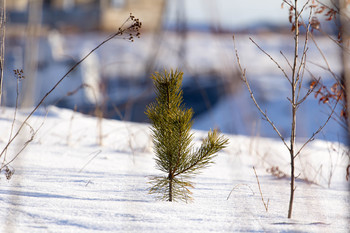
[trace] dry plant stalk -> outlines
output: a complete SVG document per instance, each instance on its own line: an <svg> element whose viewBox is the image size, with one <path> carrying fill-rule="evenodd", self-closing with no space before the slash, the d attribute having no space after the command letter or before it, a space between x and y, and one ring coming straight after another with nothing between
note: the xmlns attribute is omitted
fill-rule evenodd
<svg viewBox="0 0 350 233"><path fill-rule="evenodd" d="M17 70L19 69L15 70L14 69L14 73L16 77L17 82L16 83L16 94L15 109L13 119L11 126L10 135L9 134L9 139L10 141L13 133L14 127L14 125L16 120L18 107L19 89L19 82L26 77L22 74L24 73L23 70ZM5 163L7 154L7 150L6 149L3 160L3 164L2 165Z"/></svg>
<svg viewBox="0 0 350 233"><path fill-rule="evenodd" d="M133 162L135 163L136 148L135 150L133 143L133 139L135 142L135 135L131 129L130 128L127 121L117 106L113 104L113 108L115 113L117 114L120 119L124 124L126 131L127 129L128 140L128 144L130 148L132 155ZM150 134L150 141L151 139L152 141L151 137L152 138Z"/></svg>
<svg viewBox="0 0 350 233"><path fill-rule="evenodd" d="M265 203L261 189L259 179L257 174L256 171L255 167L253 165L253 169L256 177L259 190L261 198L265 208L266 212L268 212L269 199L268 198L267 203Z"/></svg>
<svg viewBox="0 0 350 233"><path fill-rule="evenodd" d="M302 24L300 21L302 12L306 9L310 2L310 0L304 4L300 11L298 9L298 0L293 0L294 4L290 1L283 0L290 8L290 13L289 18L292 25L292 29L294 36L294 54L291 64L281 51L281 53L289 66L291 74L290 77L287 73L277 61L267 52L263 49L251 38L250 39L267 57L273 61L286 79L290 86L291 94L291 98L287 98L291 107L291 122L290 141L288 142L282 135L276 126L270 118L266 111L263 111L255 98L246 75L246 69L242 68L237 50L234 35L233 40L238 67L241 72L241 78L245 84L255 105L264 118L272 127L288 150L290 157L290 196L288 214L288 218L292 218L292 213L295 188L295 159L301 152L308 143L314 140L316 135L322 131L332 117L336 107L341 97L340 95L337 99L336 102L324 123L305 141L300 148L296 148L296 143L295 141L296 137L297 111L300 106L310 95L314 90L316 86L311 87L304 96L301 96L301 89L303 82L303 78L306 68L306 56L307 54L313 8L311 6L307 25ZM303 45L302 52L300 58L299 49L300 43L299 39L300 35L299 27L304 26L306 30L305 39Z"/></svg>
<svg viewBox="0 0 350 233"><path fill-rule="evenodd" d="M56 83L43 97L30 113L27 116L22 123L17 131L12 137L0 153L0 159L5 152L12 143L18 136L22 130L25 125L28 125L28 121L31 117L38 109L43 103L46 98L59 86L61 82L85 60L93 53L103 45L114 38L118 36L122 36L126 34L127 35L126 39L133 42L135 37L140 38L140 30L142 26L142 22L130 13L129 17L117 31L102 42L93 49L84 57L72 66ZM20 153L18 153L11 161L0 167L0 171L3 167L8 165L16 159ZM33 140L33 136L31 139L26 142L24 148L20 152L26 147L27 144ZM130 22L132 23L128 26L124 26Z"/></svg>
<svg viewBox="0 0 350 233"><path fill-rule="evenodd" d="M103 114L102 107L98 100L97 99L97 95L94 89L91 85L84 83L83 82L80 86L73 90L69 92L64 96L57 100L54 105L55 105L60 102L60 101L66 97L69 97L74 95L77 93L82 89L86 88L90 88L92 92L95 102L95 108L94 115L97 119L97 124L96 126L98 134L97 139L97 144L101 146L103 145L103 139L102 126ZM77 112L77 106L75 106L74 109L73 116L72 114L71 122L69 127L71 129L74 112ZM70 129L67 138L67 145L69 145L70 135Z"/></svg>
<svg viewBox="0 0 350 233"><path fill-rule="evenodd" d="M97 151L90 153L89 156L92 155L94 156L90 157L92 158L88 160L88 163L87 161L81 169L80 169L78 173L80 173L84 170L86 166L90 164L90 162L96 158L102 151L103 150L97 150Z"/></svg>
<svg viewBox="0 0 350 233"><path fill-rule="evenodd" d="M75 104L74 109L72 115L70 119L68 131L66 142L66 143L69 147L71 143L70 144L71 138L71 130L72 132L71 128L72 129L74 117L77 110L77 106Z"/></svg>
<svg viewBox="0 0 350 233"><path fill-rule="evenodd" d="M239 187L240 186L245 186L249 188L252 193L252 195L256 195L255 194L251 187L247 184L238 184L234 186L230 192L227 198L227 201L229 199L233 191Z"/></svg>

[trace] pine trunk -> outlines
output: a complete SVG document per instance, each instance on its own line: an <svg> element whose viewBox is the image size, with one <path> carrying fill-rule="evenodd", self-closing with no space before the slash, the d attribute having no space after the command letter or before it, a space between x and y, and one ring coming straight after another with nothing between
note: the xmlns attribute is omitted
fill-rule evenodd
<svg viewBox="0 0 350 233"><path fill-rule="evenodd" d="M173 189L172 191L173 186L172 188L173 184L173 181L171 177L169 180L169 202L172 202L173 198L172 197Z"/></svg>

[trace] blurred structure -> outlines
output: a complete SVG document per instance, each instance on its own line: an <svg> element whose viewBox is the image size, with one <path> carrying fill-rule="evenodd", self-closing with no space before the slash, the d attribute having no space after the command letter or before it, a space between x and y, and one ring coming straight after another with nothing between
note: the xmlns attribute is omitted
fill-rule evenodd
<svg viewBox="0 0 350 233"><path fill-rule="evenodd" d="M5 0L1 0L0 3L0 106L2 102L3 86L4 70L5 52L5 42L6 34L5 36L6 22L6 2Z"/></svg>
<svg viewBox="0 0 350 233"><path fill-rule="evenodd" d="M152 2L145 0L58 0L10 0L8 4L9 20L10 26L27 24L25 23L29 21L31 5L38 4L42 5L41 10L42 8L42 24L51 28L56 28L62 30L75 30L79 31L90 30L94 30L115 31L123 23L130 13L132 13L142 19L144 25L143 30L150 30L152 31L158 28L164 10L165 0L152 0Z"/></svg>
<svg viewBox="0 0 350 233"><path fill-rule="evenodd" d="M342 0L340 0L341 20L342 28L342 32L344 48L342 50L343 67L344 71L343 70L346 93L346 100L345 100L347 104L347 112L348 120L347 118L348 134L348 145L350 145L350 108L348 104L350 103L350 1Z"/></svg>
<svg viewBox="0 0 350 233"><path fill-rule="evenodd" d="M115 31L125 20L129 15L131 13L141 19L142 19L143 26L142 30L151 31L159 30L161 26L162 18L165 8L166 0L151 0L153 1L145 0L103 0L99 2L100 12L100 28L105 31Z"/></svg>

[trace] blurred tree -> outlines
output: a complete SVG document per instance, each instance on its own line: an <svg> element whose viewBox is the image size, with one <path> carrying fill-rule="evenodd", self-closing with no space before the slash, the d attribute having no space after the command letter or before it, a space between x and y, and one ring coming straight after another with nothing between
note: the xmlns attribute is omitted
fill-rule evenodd
<svg viewBox="0 0 350 233"><path fill-rule="evenodd" d="M347 108L346 116L348 133L348 145L350 145L350 108L347 106L350 101L350 51L350 0L339 0L340 6L340 16L341 22L342 28L341 26L341 31L343 42L342 56L343 60L343 68L345 88L345 97L346 95L345 101ZM349 180L350 174L350 155L348 152L348 156L349 158L348 163L346 171L346 179Z"/></svg>
<svg viewBox="0 0 350 233"><path fill-rule="evenodd" d="M0 46L0 106L2 102L3 79L4 69L3 71L4 65L5 58L4 60L5 52L5 42L6 16L6 0L1 0L0 3Z"/></svg>

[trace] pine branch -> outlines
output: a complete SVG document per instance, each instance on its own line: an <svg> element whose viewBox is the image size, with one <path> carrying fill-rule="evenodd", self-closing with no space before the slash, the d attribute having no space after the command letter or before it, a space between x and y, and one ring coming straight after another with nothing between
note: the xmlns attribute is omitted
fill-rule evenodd
<svg viewBox="0 0 350 233"><path fill-rule="evenodd" d="M200 148L194 154L189 162L188 166L180 171L173 176L177 177L176 176L188 173L189 174L197 172L197 170L203 169L204 168L210 164L212 159L215 157L217 152L226 147L228 140L223 137L219 137L219 133L215 130L213 132L211 131L208 133L208 137L204 140Z"/></svg>

